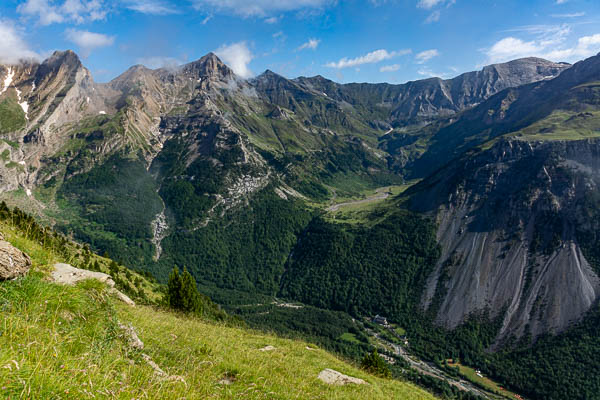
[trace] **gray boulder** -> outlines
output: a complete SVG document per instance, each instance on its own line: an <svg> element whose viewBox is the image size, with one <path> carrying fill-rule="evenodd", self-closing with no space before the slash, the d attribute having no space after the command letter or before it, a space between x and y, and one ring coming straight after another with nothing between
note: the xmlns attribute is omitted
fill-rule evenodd
<svg viewBox="0 0 600 400"><path fill-rule="evenodd" d="M29 270L32 264L29 256L5 241L0 240L0 280L14 279L25 275Z"/></svg>
<svg viewBox="0 0 600 400"><path fill-rule="evenodd" d="M355 384L359 385L366 384L364 380L346 375L332 369L325 369L319 373L318 378L326 384L342 386L342 385Z"/></svg>
<svg viewBox="0 0 600 400"><path fill-rule="evenodd" d="M94 279L104 283L111 288L108 292L115 295L118 299L131 306L135 306L135 302L126 295L115 288L115 283L110 275L100 272L92 271L76 268L68 264L60 263L54 264L54 269L51 275L53 281L60 284L74 285L81 281L88 279Z"/></svg>
<svg viewBox="0 0 600 400"><path fill-rule="evenodd" d="M54 270L52 273L52 279L57 283L70 285L74 285L79 282L88 279L95 279L106 284L112 288L116 285L110 275L104 273L79 269L68 264L60 263L54 264Z"/></svg>

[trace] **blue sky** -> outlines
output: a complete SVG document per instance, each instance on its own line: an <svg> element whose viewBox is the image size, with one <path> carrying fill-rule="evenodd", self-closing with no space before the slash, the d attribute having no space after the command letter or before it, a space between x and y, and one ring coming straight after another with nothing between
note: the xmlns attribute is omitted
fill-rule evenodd
<svg viewBox="0 0 600 400"><path fill-rule="evenodd" d="M78 53L97 81L106 81L115 77L132 65L140 63L153 68L180 64L197 59L213 50L241 76L249 78L269 69L288 77L321 75L340 82L385 82L398 83L435 76L450 77L493 63L528 56L537 56L557 61L574 62L600 52L600 0L251 0L1 0L0 5L0 62L11 63L23 58L45 58L56 49L73 49Z"/></svg>

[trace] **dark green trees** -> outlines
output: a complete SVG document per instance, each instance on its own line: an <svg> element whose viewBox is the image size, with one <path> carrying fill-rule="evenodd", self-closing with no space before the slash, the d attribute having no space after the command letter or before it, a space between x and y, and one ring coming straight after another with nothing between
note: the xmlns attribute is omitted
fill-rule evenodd
<svg viewBox="0 0 600 400"><path fill-rule="evenodd" d="M367 353L364 357L361 362L361 368L372 374L382 377L387 378L391 378L391 373L389 368L385 361L381 358L375 349L371 353Z"/></svg>
<svg viewBox="0 0 600 400"><path fill-rule="evenodd" d="M181 275L178 268L174 267L169 277L167 288L167 300L170 307L174 309L186 312L202 313L202 300L198 292L196 282L185 267Z"/></svg>

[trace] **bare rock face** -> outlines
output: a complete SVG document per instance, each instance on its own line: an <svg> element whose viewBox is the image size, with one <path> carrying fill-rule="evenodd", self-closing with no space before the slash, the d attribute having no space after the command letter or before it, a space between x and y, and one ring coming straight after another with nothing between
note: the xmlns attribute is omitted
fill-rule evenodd
<svg viewBox="0 0 600 400"><path fill-rule="evenodd" d="M433 211L439 225L437 236L442 250L440 261L429 278L421 303L426 310L433 307L440 325L453 329L473 314L486 313L490 319L500 318L502 322L493 348L499 348L508 338L529 335L533 338L549 333L559 333L578 321L600 297L600 265L595 254L597 236L599 232L597 206L594 202L600 187L600 140L534 143L516 140L500 141L489 150L451 165L428 180L431 185L428 190L416 193L413 199L415 210Z"/></svg>
<svg viewBox="0 0 600 400"><path fill-rule="evenodd" d="M6 241L0 240L0 280L14 279L25 275L29 270L31 266L31 260L28 255L16 248Z"/></svg>
<svg viewBox="0 0 600 400"><path fill-rule="evenodd" d="M74 285L79 282L88 279L95 279L107 284L111 289L115 284L110 275L104 273L85 270L76 268L68 264L60 263L54 264L54 270L51 275L53 280L57 283L70 285Z"/></svg>
<svg viewBox="0 0 600 400"><path fill-rule="evenodd" d="M364 380L346 375L332 369L325 369L319 373L318 378L325 383L332 385L337 385L339 386L351 384L355 384L359 385L366 384Z"/></svg>

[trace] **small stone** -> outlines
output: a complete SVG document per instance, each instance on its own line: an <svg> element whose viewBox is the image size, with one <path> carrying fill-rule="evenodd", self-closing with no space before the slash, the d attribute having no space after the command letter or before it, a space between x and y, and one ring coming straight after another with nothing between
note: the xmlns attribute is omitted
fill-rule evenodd
<svg viewBox="0 0 600 400"><path fill-rule="evenodd" d="M236 382L236 378L233 374L227 373L218 381L218 384L223 385L231 385Z"/></svg>
<svg viewBox="0 0 600 400"><path fill-rule="evenodd" d="M156 375L163 377L167 377L167 374L153 361L151 357L146 354L142 354L142 357L154 371Z"/></svg>
<svg viewBox="0 0 600 400"><path fill-rule="evenodd" d="M137 350L141 350L144 348L144 344L139 338L132 325L127 326L123 324L119 324L119 327L124 333L128 342L129 346Z"/></svg>
<svg viewBox="0 0 600 400"><path fill-rule="evenodd" d="M318 378L325 383L332 385L342 385L355 384L359 385L366 384L364 380L346 375L332 369L325 369L319 373Z"/></svg>
<svg viewBox="0 0 600 400"><path fill-rule="evenodd" d="M263 352L276 350L276 348L274 346L270 345L267 346L260 349L258 350Z"/></svg>

